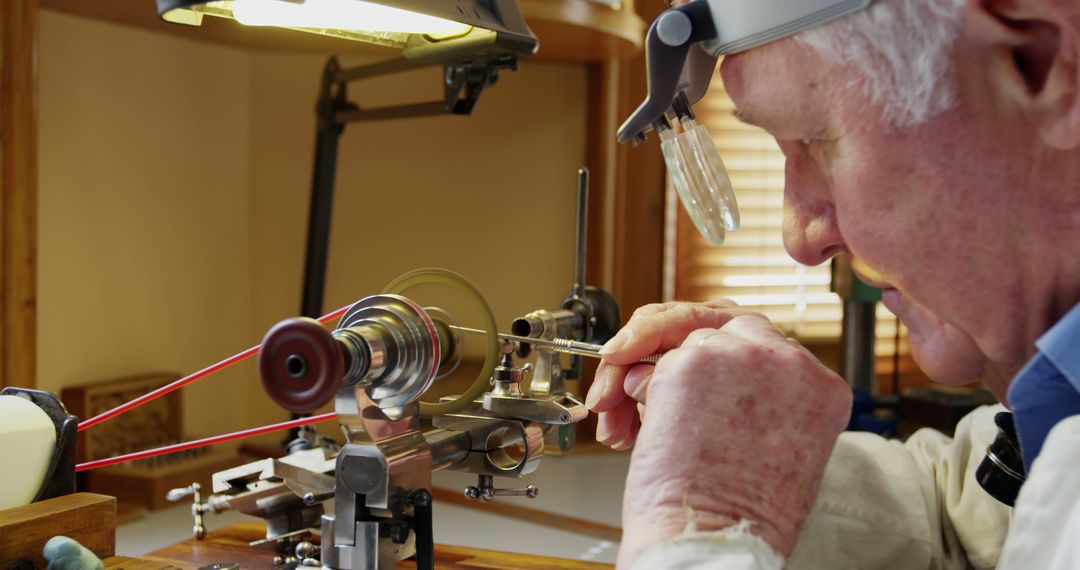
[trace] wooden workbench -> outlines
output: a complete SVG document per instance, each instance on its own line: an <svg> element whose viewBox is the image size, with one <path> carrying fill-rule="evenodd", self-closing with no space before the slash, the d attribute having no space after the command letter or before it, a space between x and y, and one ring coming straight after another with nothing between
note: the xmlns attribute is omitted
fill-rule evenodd
<svg viewBox="0 0 1080 570"><path fill-rule="evenodd" d="M245 569L268 569L271 565L272 553L251 548L248 542L265 537L265 525L253 522L234 525L210 533L202 540L191 539L135 559L123 557L112 557L105 560L105 569L142 570L155 570L194 569L219 562L235 562ZM436 569L443 570L506 569L511 570L611 570L611 565L598 563L451 546L436 545ZM400 568L416 568L412 560L401 563Z"/></svg>

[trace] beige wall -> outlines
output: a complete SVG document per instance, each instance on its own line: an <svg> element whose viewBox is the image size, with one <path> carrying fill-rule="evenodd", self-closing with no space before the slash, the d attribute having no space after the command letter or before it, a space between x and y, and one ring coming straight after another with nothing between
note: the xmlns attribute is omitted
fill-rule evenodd
<svg viewBox="0 0 1080 570"><path fill-rule="evenodd" d="M247 54L236 50L168 38L115 25L44 11L41 16L40 72L40 146L38 386L49 391L88 381L158 371L189 372L249 344L250 304L248 186L250 85ZM247 373L232 372L191 387L185 394L189 432L208 434L245 425ZM205 429L195 420L213 418Z"/></svg>
<svg viewBox="0 0 1080 570"><path fill-rule="evenodd" d="M39 386L50 389L87 380L165 369L189 371L256 342L271 324L298 311L315 124L313 108L324 56L248 52L154 35L45 11L41 55L41 265L39 305ZM380 289L396 275L423 265L447 267L470 277L485 293L501 324L530 309L556 305L568 288L571 270L574 175L585 154L585 68L580 66L528 62L484 94L474 115L350 125L341 140L326 308L341 306ZM263 395L252 366L192 388L185 401L190 413L215 432L285 417ZM353 100L366 106L440 97L438 70L424 70L349 88ZM445 305L473 325L467 306L431 289L414 292L420 303Z"/></svg>

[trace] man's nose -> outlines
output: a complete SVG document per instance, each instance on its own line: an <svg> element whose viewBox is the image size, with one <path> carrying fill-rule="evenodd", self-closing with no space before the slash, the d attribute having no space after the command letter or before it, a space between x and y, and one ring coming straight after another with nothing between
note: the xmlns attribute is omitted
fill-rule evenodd
<svg viewBox="0 0 1080 570"><path fill-rule="evenodd" d="M783 227L784 245L789 254L799 263L812 266L821 264L845 249L845 244L836 221L835 207L829 198L828 191L824 178L813 173L801 172L793 168L789 161L785 187L784 222Z"/></svg>

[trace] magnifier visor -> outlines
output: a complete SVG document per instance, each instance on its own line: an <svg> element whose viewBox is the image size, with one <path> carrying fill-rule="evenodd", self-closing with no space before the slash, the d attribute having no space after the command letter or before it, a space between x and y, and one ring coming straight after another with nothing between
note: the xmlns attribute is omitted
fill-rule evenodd
<svg viewBox="0 0 1080 570"><path fill-rule="evenodd" d="M686 115L678 120L682 132L677 132L665 121L655 126L661 140L661 148L671 181L688 215L700 233L711 243L718 246L724 243L727 232L737 230L741 224L737 201L729 176L718 151L707 129Z"/></svg>
<svg viewBox="0 0 1080 570"><path fill-rule="evenodd" d="M673 184L685 208L698 230L713 244L722 245L727 232L739 228L739 213L731 183L719 154L706 129L696 123L689 106L704 97L713 74L717 57L740 52L775 41L866 8L872 0L695 0L662 12L649 28L645 41L648 84L648 96L617 131L618 141L637 144L646 140L648 130L654 130L660 135L663 153ZM670 121L672 116L676 117L676 131Z"/></svg>

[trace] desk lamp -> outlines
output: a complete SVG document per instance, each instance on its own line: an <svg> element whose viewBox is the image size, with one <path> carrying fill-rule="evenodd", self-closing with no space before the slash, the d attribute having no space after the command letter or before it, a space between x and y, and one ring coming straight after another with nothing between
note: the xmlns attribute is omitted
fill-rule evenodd
<svg viewBox="0 0 1080 570"><path fill-rule="evenodd" d="M442 64L505 56L530 55L536 51L538 43L513 0L165 0L157 0L158 13L164 21L198 27L205 16L233 19L243 25L279 27L400 49L404 58Z"/></svg>

